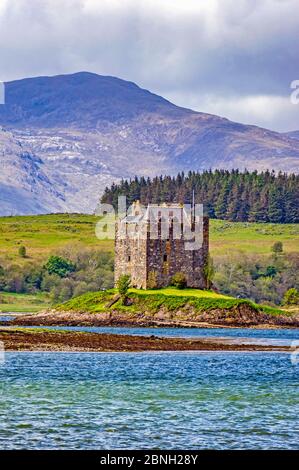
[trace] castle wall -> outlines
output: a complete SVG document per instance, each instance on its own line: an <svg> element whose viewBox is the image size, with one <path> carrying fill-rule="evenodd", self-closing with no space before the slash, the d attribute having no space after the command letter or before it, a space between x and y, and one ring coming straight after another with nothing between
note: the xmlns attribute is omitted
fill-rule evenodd
<svg viewBox="0 0 299 470"><path fill-rule="evenodd" d="M128 274L131 276L131 285L138 288L146 288L147 269L146 254L147 241L146 238L140 237L136 231L136 227L133 223L131 226L126 226L124 230L126 231L126 238L119 237L117 228L116 230L115 247L115 284L121 275Z"/></svg>
<svg viewBox="0 0 299 470"><path fill-rule="evenodd" d="M159 287L170 285L171 279L174 274L178 272L184 273L186 277L188 286L196 288L206 288L207 284L204 272L205 266L208 260L209 250L209 219L205 217L203 223L203 244L200 249L192 250L187 250L184 238L178 239L173 239L170 235L169 240L164 240L160 238L155 240L148 240L147 249L147 269L148 277L154 272Z"/></svg>
<svg viewBox="0 0 299 470"><path fill-rule="evenodd" d="M125 224L121 230L126 230L122 240L117 230L116 232L115 249L115 283L122 274L128 274L131 276L132 286L139 288L149 288L149 280L156 279L158 287L168 286L173 275L178 272L183 272L187 279L187 286L197 288L206 288L207 284L204 272L205 266L208 260L209 250L209 219L204 216L203 225L203 244L201 248L187 251L183 234L180 239L173 239L171 231L168 239L162 239L160 230L158 230L158 239L150 239L150 233L146 230L142 232L137 224Z"/></svg>

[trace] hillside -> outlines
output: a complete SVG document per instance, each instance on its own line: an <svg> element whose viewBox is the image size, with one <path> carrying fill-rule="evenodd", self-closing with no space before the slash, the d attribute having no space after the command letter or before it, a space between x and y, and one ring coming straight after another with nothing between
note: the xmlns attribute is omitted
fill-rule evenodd
<svg viewBox="0 0 299 470"><path fill-rule="evenodd" d="M299 142L290 136L253 126L239 124L224 118L178 107L161 97L140 88L136 84L113 77L105 77L85 72L53 77L38 77L6 83L6 105L0 107L0 125L11 131L14 139L35 162L34 175L28 186L22 184L22 173L18 158L14 153L10 163L0 175L1 199L0 213L4 215L49 212L57 212L64 210L78 212L93 212L100 196L106 186L121 178L137 175L152 176L158 174L174 174L179 171L198 170L213 168L244 168L261 170L266 168L298 173L299 163ZM5 162L9 150L0 139L0 160ZM8 188L4 188L6 181L10 181Z"/></svg>
<svg viewBox="0 0 299 470"><path fill-rule="evenodd" d="M44 261L50 254L66 247L91 248L101 251L114 251L114 245L112 240L98 240L95 235L95 226L98 218L90 215L70 214L56 214L51 215L4 217L0 218L0 258L8 259L22 264L32 261ZM270 254L272 245L277 241L283 241L285 253L299 253L299 224L266 224L234 223L217 220L210 220L210 249L212 257L243 252L249 254ZM20 245L26 246L28 258L19 258L18 251Z"/></svg>
<svg viewBox="0 0 299 470"><path fill-rule="evenodd" d="M295 139L299 139L299 130L295 131L293 131L286 133L287 136L292 138Z"/></svg>
<svg viewBox="0 0 299 470"><path fill-rule="evenodd" d="M58 209L62 211L66 209L62 195L56 189L43 170L43 162L32 151L28 151L12 133L7 131L0 127L0 159L1 163L0 184L0 198L1 204L0 213L3 215L10 215L19 212L26 213L50 211L54 203ZM43 194L43 199L40 201L40 194Z"/></svg>

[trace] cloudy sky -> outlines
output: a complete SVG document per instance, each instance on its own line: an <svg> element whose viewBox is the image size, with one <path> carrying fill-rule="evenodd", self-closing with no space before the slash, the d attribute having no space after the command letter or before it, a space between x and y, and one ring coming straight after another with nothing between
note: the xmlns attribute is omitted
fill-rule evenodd
<svg viewBox="0 0 299 470"><path fill-rule="evenodd" d="M299 129L299 104L292 104L290 98L292 80L299 80L299 0L29 0L0 0L0 80L5 81L31 76L60 74L85 70L130 80L183 106L224 116L237 121L255 124L281 131Z"/></svg>

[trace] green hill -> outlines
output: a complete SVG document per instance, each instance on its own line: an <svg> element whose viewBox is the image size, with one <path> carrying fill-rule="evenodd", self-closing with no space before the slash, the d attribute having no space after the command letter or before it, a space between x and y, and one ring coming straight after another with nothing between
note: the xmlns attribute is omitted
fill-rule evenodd
<svg viewBox="0 0 299 470"><path fill-rule="evenodd" d="M99 218L91 215L69 214L55 214L51 215L0 217L0 257L16 261L19 265L32 260L44 260L52 253L67 246L74 245L78 247L89 247L101 251L113 251L113 240L98 240L95 235L95 227ZM212 257L234 252L240 252L258 254L270 254L272 245L277 241L283 241L285 252L299 252L299 224L266 224L229 222L217 220L210 220L210 249ZM19 257L18 251L21 244L27 248L27 258L23 259Z"/></svg>

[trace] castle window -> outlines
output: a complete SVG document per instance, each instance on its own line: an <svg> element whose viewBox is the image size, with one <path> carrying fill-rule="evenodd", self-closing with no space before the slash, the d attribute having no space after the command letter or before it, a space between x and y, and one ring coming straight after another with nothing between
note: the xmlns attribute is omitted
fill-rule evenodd
<svg viewBox="0 0 299 470"><path fill-rule="evenodd" d="M128 255L127 260L129 263L131 261L131 257L132 256Z"/></svg>
<svg viewBox="0 0 299 470"><path fill-rule="evenodd" d="M163 257L163 261L166 262L167 262L168 259L167 254L164 254Z"/></svg>

